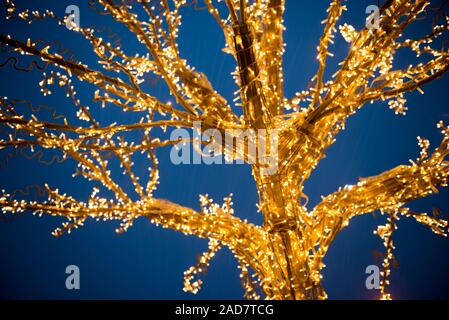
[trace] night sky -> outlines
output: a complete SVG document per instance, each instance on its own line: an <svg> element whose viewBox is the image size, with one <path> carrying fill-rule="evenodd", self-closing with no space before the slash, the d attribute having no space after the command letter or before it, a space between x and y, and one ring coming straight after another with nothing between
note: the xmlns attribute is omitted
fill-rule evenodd
<svg viewBox="0 0 449 320"><path fill-rule="evenodd" d="M202 288L197 295L183 292L183 272L196 263L198 257L207 247L207 241L152 225L147 219L139 218L127 233L118 236L114 231L119 223L87 221L84 227L59 238L52 237L51 232L64 220L52 217L38 217L28 214L0 216L0 299L241 299L243 294L236 262L229 250L223 248L212 262ZM365 106L347 122L346 128L339 136L305 186L310 209L324 196L347 184L355 184L358 178L374 175L418 157L420 149L417 144L416 136L428 137L435 147L441 138L436 126L439 119L449 123L448 102L449 75L424 86L425 95L416 92L407 94L409 109L406 116L395 115L386 103L376 103ZM199 209L199 195L207 193L218 202L233 192L235 214L259 225L262 217L256 210L257 194L249 165L172 165L169 159L169 149L160 149L157 154L159 158L161 182L154 196ZM398 264L392 271L390 292L395 299L441 299L449 297L449 239L437 235L413 220L402 218L394 238L396 246L395 255ZM365 289L365 266L382 263L375 251L382 251L382 242L373 232L378 224L384 224L387 218L376 212L354 219L337 237L326 256L323 283L330 299L376 299L378 292ZM287 0L285 18L286 31L284 37L287 46L284 57L285 91L288 98L305 88L317 69L316 48L323 29L321 22L325 17L329 1L305 1ZM236 87L230 74L235 68L233 58L221 52L224 44L222 33L208 12L188 7L181 12L184 18L180 34L180 50L191 65L206 74L216 90L231 102ZM46 166L33 159L27 160L23 156L11 154L11 150L0 150L0 187L10 192L46 182L51 186L82 200L86 200L93 185L82 178L71 178L76 163L71 160ZM27 38L55 41L72 50L75 57L94 68L99 68L90 46L81 36L74 34L50 21L36 23L30 26L20 21L5 21L5 9L2 2L0 28L2 34L10 34L25 42ZM39 72L18 72L9 64L0 69L0 95L13 99L27 99L36 104L46 104L73 120L76 109L62 91L55 90L51 97L42 97L37 84L42 78ZM109 15L100 16L87 6L85 1L18 1L19 7L49 8L62 17L67 5L78 4L81 10L81 26L95 26L106 38L108 33L131 54L146 51L124 27L113 22ZM413 202L410 206L416 212L431 212L433 207L440 209L444 218L449 216L449 189L441 189L439 194ZM364 25L366 7L377 1L347 1L348 10L341 19L359 29ZM131 122L139 120L139 115L120 112L112 106L95 114L103 125L116 121ZM334 73L340 60L348 53L349 46L338 33L326 76ZM65 287L65 267L72 264L79 266L81 275L81 289L68 291ZM163 101L171 100L162 81L147 80L143 88ZM429 32L435 12L429 10L429 16L418 21L410 30L410 35L415 36ZM79 98L94 109L91 87L85 83L76 84ZM399 67L413 63L415 56L399 52L394 66ZM136 162L137 173L146 173L147 162ZM0 53L0 64L9 56L4 53ZM32 187L30 195L25 197L36 198ZM41 159L51 159L51 153ZM21 61L26 66L30 59Z"/></svg>

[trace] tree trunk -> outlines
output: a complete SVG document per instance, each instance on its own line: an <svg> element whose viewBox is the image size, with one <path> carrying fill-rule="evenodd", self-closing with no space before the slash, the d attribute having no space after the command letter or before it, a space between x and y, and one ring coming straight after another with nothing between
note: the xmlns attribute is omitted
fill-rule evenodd
<svg viewBox="0 0 449 320"><path fill-rule="evenodd" d="M268 256L269 266L265 266L272 277L260 276L264 279L263 288L267 298L278 299L316 299L325 298L325 294L320 285L320 260L318 266L312 255L314 239L309 239L307 234L303 234L301 227L304 222L300 217L304 215L305 207L301 206L300 199L292 194L290 184L295 182L287 179L286 174L278 171L274 174L264 174L259 163L255 163L252 167L257 186L264 219L264 227L269 233L268 248L263 248ZM243 20L239 25L234 28L234 43L236 50L240 74L241 94L246 122L254 129L270 129L272 118L278 115L275 110L282 110L277 106L268 106L261 83L258 78L259 70L253 45L253 36L251 30ZM259 140L255 145L259 148ZM256 153L260 156L259 149Z"/></svg>
<svg viewBox="0 0 449 320"><path fill-rule="evenodd" d="M290 195L288 182L279 174L267 176L259 176L258 183L258 190L264 218L264 225L269 235L269 247L266 252L270 257L270 268L274 276L268 286L269 290L264 289L268 298L281 299L325 299L325 293L320 284L320 267L313 259L312 253L313 239L309 239L308 235L303 233L301 227L300 212L306 209L299 203L300 199L294 199ZM253 170L257 175L257 169Z"/></svg>

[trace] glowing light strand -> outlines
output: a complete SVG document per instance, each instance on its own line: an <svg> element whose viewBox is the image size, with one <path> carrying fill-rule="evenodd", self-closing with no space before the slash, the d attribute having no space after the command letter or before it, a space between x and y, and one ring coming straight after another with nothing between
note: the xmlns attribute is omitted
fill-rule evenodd
<svg viewBox="0 0 449 320"><path fill-rule="evenodd" d="M128 53L116 43L108 43L95 29L73 26L71 31L83 36L98 59L97 69L71 57L67 58L52 45L41 40L17 39L8 35L0 35L0 42L18 69L20 55L24 60L33 57L45 63L39 85L43 96L51 95L54 87L63 89L75 108L76 121L70 116L47 119L40 109L23 110L20 103L6 97L0 98L0 124L6 126L8 134L0 138L0 150L21 149L36 153L45 151L62 154L62 160L71 159L78 163L74 176L81 176L95 184L87 201L78 200L45 185L48 201L29 201L3 191L0 197L0 205L4 213L18 213L26 211L64 217L68 220L52 234L59 236L80 227L90 219L119 221L117 232L125 232L139 216L148 218L155 224L209 240L209 249L200 257L198 265L185 272L184 290L195 293L200 289L201 281L195 277L205 271L220 247L227 246L237 257L246 298L255 299L325 299L327 295L321 284L324 256L336 235L353 217L377 210L389 214L388 224L377 229L377 234L383 239L386 251L381 288L381 299L392 298L387 292L393 248L392 236L401 216L415 219L439 235L448 235L448 222L440 218L414 212L405 206L409 201L426 196L447 185L449 174L449 128L441 122L437 125L444 135L441 144L431 153L429 140L419 138L420 154L417 160L396 167L373 177L363 178L355 185L348 185L325 197L312 210L308 209L303 185L345 125L347 118L369 102L383 101L399 115L407 111L406 93L415 90L421 92L424 85L444 75L449 69L449 52L447 48L435 48L431 45L448 34L449 19L433 27L430 33L419 39L403 39L404 30L425 11L430 1L389 0L380 9L379 28L358 30L347 24L337 25L346 8L339 0L331 1L318 47L318 71L311 81L311 87L290 98L284 97L282 61L285 4L283 0L205 0L205 7L223 31L226 40L224 52L234 56L237 71L232 74L239 88L233 105L229 104L213 87L205 75L189 65L181 55L177 44L182 10L189 4L184 0L138 1L133 6L110 0L98 0L104 12L126 27L147 52L143 55ZM214 128L222 132L228 129L264 129L279 132L278 171L272 175L263 175L260 162L251 165L259 196L258 208L263 216L263 226L257 226L234 216L231 197L225 198L222 206L205 196L200 197L201 210L197 211L154 196L160 175L155 150L193 140L172 141L155 137L154 129L192 128L194 121L201 121L204 128ZM7 0L7 19L18 19L30 24L49 19L65 29L67 18L59 18L53 11L21 10L11 0ZM349 54L339 63L340 67L330 80L324 77L337 29L350 45ZM103 123L94 118L92 110L112 108L141 115L136 123ZM175 103L161 101L141 89L147 75L163 79L175 99ZM417 61L404 69L395 69L393 63L398 49L407 49L417 55ZM77 94L77 82L86 82L95 88L92 106L83 104ZM144 154L148 161L148 179L133 172L136 154ZM110 157L114 158L133 187L129 192L113 174ZM232 158L249 159L248 155L231 152L223 145L224 151ZM244 116L238 117L232 109L242 106ZM134 131L141 134L139 140L126 138Z"/></svg>

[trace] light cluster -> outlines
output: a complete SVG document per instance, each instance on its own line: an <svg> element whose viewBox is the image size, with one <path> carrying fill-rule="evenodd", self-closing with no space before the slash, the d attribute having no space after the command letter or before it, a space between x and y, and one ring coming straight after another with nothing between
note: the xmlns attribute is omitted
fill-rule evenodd
<svg viewBox="0 0 449 320"><path fill-rule="evenodd" d="M235 57L236 69L232 74L239 88L231 105L213 87L204 74L188 64L178 48L178 35L186 0L138 1L133 5L111 0L98 0L96 10L111 17L130 31L146 51L144 55L126 53L126 49L110 43L91 28L72 26L71 31L83 36L98 58L99 70L75 59L65 57L51 45L40 40L20 39L0 34L0 42L17 67L19 55L36 58L45 64L40 88L43 95L51 95L54 85L64 89L76 108L76 119L53 114L48 121L41 109L20 101L4 97L0 99L0 123L10 131L0 139L0 149L19 149L33 152L54 151L77 162L75 176L82 176L96 185L87 201L77 200L46 185L48 200L43 202L20 199L4 191L0 198L0 205L5 213L32 212L66 217L68 221L53 233L57 236L83 225L88 219L121 221L116 232L125 232L138 217L145 217L160 226L209 239L209 248L200 258L198 264L185 272L184 290L196 293L201 285L200 274L206 272L210 261L221 247L227 246L237 258L247 299L325 299L327 295L321 284L324 257L336 235L353 217L378 210L388 215L388 223L375 230L385 245L381 286L381 299L391 298L386 289L393 255L393 235L401 216L413 218L438 234L446 235L448 222L422 213L415 213L405 206L411 200L426 196L447 185L449 174L449 128L442 123L437 124L444 138L434 152L429 151L429 141L419 138L421 153L418 159L375 176L361 179L356 185L348 185L325 197L312 209L308 209L303 185L344 126L347 118L368 102L382 100L397 113L403 114L407 111L405 93L416 90L422 92L421 87L449 70L449 50L430 46L446 35L449 19L433 27L429 34L419 39L403 39L404 30L425 11L430 1L388 0L380 9L379 28L357 30L351 25L338 23L346 8L339 0L331 1L317 50L318 70L311 80L312 86L289 99L284 95L282 61L284 50L283 25L284 0L204 0L205 6L224 33L225 51ZM201 210L197 211L153 196L160 178L155 149L193 142L155 138L154 129L190 128L199 121L204 129L217 129L225 135L235 129L263 129L278 135L278 171L272 175L263 175L263 163L252 163L252 171L259 195L258 207L263 216L263 226L256 226L234 215L231 197L225 198L222 206L205 196L200 197ZM11 0L7 0L8 19L20 19L30 24L45 18L65 28L68 17L58 17L54 12L22 11ZM349 54L339 63L340 69L326 81L325 72L337 30L350 45ZM103 124L93 116L93 108L115 108L140 115L140 122ZM162 78L175 99L175 103L161 101L141 88L148 74ZM416 53L417 63L404 69L394 69L395 55L401 48ZM78 97L75 86L80 82L86 82L95 88L94 106L84 105ZM111 157L117 162L134 189L126 190L111 172ZM139 177L134 171L136 154L144 154L148 161L148 177ZM231 150L225 144L221 146L226 156L248 158ZM141 133L139 140L130 139L128 133ZM242 107L243 115L237 116L236 107ZM33 62L27 70L33 71Z"/></svg>

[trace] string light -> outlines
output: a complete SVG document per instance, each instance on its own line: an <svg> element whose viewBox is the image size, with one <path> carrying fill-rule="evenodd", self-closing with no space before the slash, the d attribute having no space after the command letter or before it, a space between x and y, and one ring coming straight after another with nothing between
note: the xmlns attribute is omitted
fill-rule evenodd
<svg viewBox="0 0 449 320"><path fill-rule="evenodd" d="M449 128L441 122L437 125L443 134L443 140L433 153L429 151L430 142L419 137L421 153L418 159L375 176L362 179L355 185L348 185L325 197L312 210L308 210L304 184L344 126L347 118L368 102L388 100L387 105L397 113L403 114L407 111L405 93L416 90L422 92L423 85L443 75L449 68L449 51L430 47L432 43L449 29L449 18L441 25L435 25L429 34L419 39L403 39L404 30L423 13L430 1L389 0L380 10L379 28L357 30L348 24L336 25L346 9L340 0L331 1L317 50L318 69L309 89L298 92L291 100L284 96L282 61L285 46L283 39L285 0L204 0L207 9L222 29L226 43L224 50L235 58L237 68L232 74L239 88L232 107L214 88L205 75L186 63L177 45L181 17L180 10L189 3L185 0L162 0L156 3L142 0L133 5L118 4L111 0L99 0L100 12L110 14L116 22L126 27L146 49L147 53L132 55L97 35L94 29L73 25L71 31L79 34L89 42L104 71L97 70L82 62L66 58L51 45L30 39L22 40L0 34L0 42L11 54L34 56L56 70L45 71L39 85L43 95L51 95L53 86L63 88L76 107L77 124L66 117L53 115L51 120L44 120L39 108L34 108L32 115L20 112L20 101L0 98L0 120L11 133L0 141L0 149L7 148L60 150L64 159L72 158L79 164L73 176L80 176L97 183L87 201L81 201L45 185L49 200L42 202L25 200L3 191L0 204L4 213L32 212L66 217L68 221L52 233L59 236L83 225L87 219L121 221L116 232L125 232L138 217L146 217L158 226L209 239L209 249L200 257L198 265L185 272L184 289L196 294L202 283L198 276L207 271L209 263L221 246L229 247L237 259L247 299L323 299L327 296L321 284L324 256L336 235L353 217L377 210L388 213L388 223L374 232L382 238L386 249L381 282L381 299L391 298L386 289L394 247L392 237L401 216L413 218L439 235L447 235L448 222L422 213L414 213L404 205L410 201L437 192L437 188L448 184L449 164L445 159L449 152ZM265 129L278 135L278 171L272 175L264 175L262 163L251 164L259 195L258 208L263 216L263 226L257 226L234 216L231 195L220 206L207 196L200 196L201 211L197 211L153 196L159 180L158 161L155 154L156 149L193 141L173 141L150 137L153 128L191 128L197 120L205 127L216 129L224 134L231 129ZM75 81L85 81L96 88L93 100L103 108L117 107L124 111L140 114L140 121L131 124L117 123L103 125L93 117L92 107L83 104L77 96ZM324 81L327 60L334 55L329 50L338 29L350 46L348 54L331 80ZM44 12L25 10L20 12L12 0L7 0L7 19L18 18L31 24L39 20L51 20L64 27L67 20L48 10ZM162 77L174 98L174 103L160 101L142 89L145 77L150 74ZM407 47L419 57L426 56L427 60L403 69L393 69L396 51ZM138 153L145 154L149 161L149 178L145 186L134 172L134 156ZM134 190L125 190L112 175L108 155L117 159L123 174L130 179ZM234 150L224 143L223 152L230 158L248 159L250 155ZM143 137L138 142L126 139L126 132L143 131ZM233 109L242 106L243 116L237 116ZM114 197L100 196L102 190L109 190Z"/></svg>

